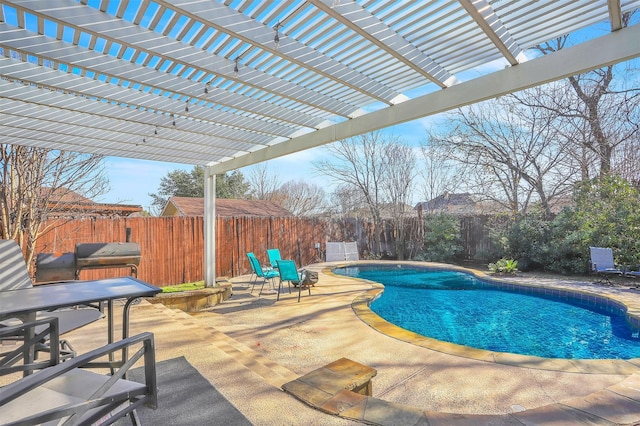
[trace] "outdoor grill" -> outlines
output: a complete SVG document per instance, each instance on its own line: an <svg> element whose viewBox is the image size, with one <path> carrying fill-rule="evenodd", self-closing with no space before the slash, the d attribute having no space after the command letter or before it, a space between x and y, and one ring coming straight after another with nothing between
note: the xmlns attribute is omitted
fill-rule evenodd
<svg viewBox="0 0 640 426"><path fill-rule="evenodd" d="M76 279L76 270L75 253L69 253L58 254L48 253L39 253L36 257L36 261L35 282L54 282L74 280Z"/></svg>
<svg viewBox="0 0 640 426"><path fill-rule="evenodd" d="M141 252L139 244L130 242L118 242L114 243L86 243L76 244L75 251L76 275L77 280L82 269L97 269L126 267L130 268L132 276L137 277L137 268L141 259Z"/></svg>
<svg viewBox="0 0 640 426"><path fill-rule="evenodd" d="M140 244L128 242L117 242L115 243L88 243L76 244L75 253L54 254L50 253L39 253L36 257L36 263L35 282L50 282L57 281L78 280L82 269L130 268L132 276L137 277L137 271L141 258Z"/></svg>

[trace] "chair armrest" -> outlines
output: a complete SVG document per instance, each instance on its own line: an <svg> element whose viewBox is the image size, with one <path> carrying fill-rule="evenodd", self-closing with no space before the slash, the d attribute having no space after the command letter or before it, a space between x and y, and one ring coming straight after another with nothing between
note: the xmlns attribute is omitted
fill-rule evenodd
<svg viewBox="0 0 640 426"><path fill-rule="evenodd" d="M55 383L56 392L73 396L74 401L33 414L33 410L25 410L24 416L17 423L35 424L72 415L75 419L74 424L78 421L91 423L106 415L111 415L115 418L122 417L143 404L153 408L157 408L157 386L155 364L155 354L153 334L146 332L105 346L75 357L63 363L47 368L32 375L23 378L0 389L0 408L11 402L18 403L26 399L28 404L36 404L29 400L29 393L37 389L52 389ZM96 361L114 352L120 351L131 346L140 347L135 353L125 360L120 368L110 376L91 371L84 374L101 380L99 386L64 388L65 379L79 369L103 364ZM140 384L138 389L122 391L122 384L128 382L124 378L127 371L142 357L144 361L145 375L144 387Z"/></svg>
<svg viewBox="0 0 640 426"><path fill-rule="evenodd" d="M59 325L58 318L53 317L39 319L34 321L5 326L0 324L0 341L5 340L9 340L17 342L14 349L9 351L0 353L0 376L20 371L31 371L53 366L60 363L60 354L57 349L59 345ZM34 361L35 353L42 349L43 343L47 340L49 340L50 347L55 349L48 350L49 356L49 360L39 361ZM25 356L30 352L32 361L27 363ZM22 364L16 365L20 360L24 360ZM36 328L40 328L39 332Z"/></svg>

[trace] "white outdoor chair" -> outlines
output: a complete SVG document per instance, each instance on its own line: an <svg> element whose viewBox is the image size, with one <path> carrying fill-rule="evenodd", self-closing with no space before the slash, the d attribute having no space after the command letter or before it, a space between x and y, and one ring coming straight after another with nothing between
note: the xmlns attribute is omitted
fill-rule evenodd
<svg viewBox="0 0 640 426"><path fill-rule="evenodd" d="M609 276L622 276L623 271L617 268L614 261L613 252L612 248L590 247L590 272L596 274L599 278L599 280L595 282L607 285L612 285Z"/></svg>

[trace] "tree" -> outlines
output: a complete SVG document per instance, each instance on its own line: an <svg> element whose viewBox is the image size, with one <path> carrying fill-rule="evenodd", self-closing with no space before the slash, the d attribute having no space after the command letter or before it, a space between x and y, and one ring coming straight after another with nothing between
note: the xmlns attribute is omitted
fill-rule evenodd
<svg viewBox="0 0 640 426"><path fill-rule="evenodd" d="M640 184L640 170L637 166L640 162L640 134L637 134L635 138L624 143L620 147L613 158L613 172L625 179L635 184L636 186Z"/></svg>
<svg viewBox="0 0 640 426"><path fill-rule="evenodd" d="M272 194L271 200L283 207L296 216L310 216L324 212L326 201L326 195L324 190L319 186L301 181L292 181L285 182L277 191Z"/></svg>
<svg viewBox="0 0 640 426"><path fill-rule="evenodd" d="M171 196L182 197L204 197L204 167L195 165L191 171L187 171L176 169L167 173L167 175L161 178L160 186L158 192L149 195L152 199L152 206L156 213L159 213L164 207ZM224 174L216 175L216 198L245 198L249 188L249 184L245 182L244 177L240 171L236 170L230 174Z"/></svg>
<svg viewBox="0 0 640 426"><path fill-rule="evenodd" d="M637 136L640 131L639 120L640 112L640 87L636 86L637 80L625 77L616 78L620 66L609 65L609 66L567 78L570 87L565 96L546 96L534 102L526 102L531 106L547 109L564 118L580 130L584 137L576 142L595 154L599 164L599 174L604 175L612 171L612 159L616 147ZM569 36L564 36L537 46L537 50L543 54L550 54L561 50L570 43ZM628 25L632 17L632 13L625 13L622 20L624 27Z"/></svg>
<svg viewBox="0 0 640 426"><path fill-rule="evenodd" d="M589 246L609 247L613 249L617 262L624 266L636 266L640 258L640 191L629 182L616 175L605 175L600 178L584 181L577 185L574 196L575 206L562 212L552 223L552 239L547 260L549 262L548 269L565 273L580 273L586 270Z"/></svg>
<svg viewBox="0 0 640 426"><path fill-rule="evenodd" d="M407 242L408 238L407 223L407 219L412 208L409 204L412 200L410 199L414 182L416 176L415 167L416 162L414 153L410 146L399 143L391 143L385 147L385 157L387 164L383 188L386 200L389 206L394 221L395 233L394 241L395 245L396 255L399 260L404 260L406 256Z"/></svg>
<svg viewBox="0 0 640 426"><path fill-rule="evenodd" d="M79 195L89 199L107 193L108 183L103 167L103 157L98 155L85 154L8 144L0 144L0 204L1 238L17 240L25 252L25 260L30 268L38 237L54 228L58 223L52 222L45 224L54 211L64 211L69 215L71 206L65 204L68 195Z"/></svg>
<svg viewBox="0 0 640 426"><path fill-rule="evenodd" d="M452 261L462 250L460 234L460 223L459 219L453 216L441 213L427 215L424 220L424 226L425 230L424 237L424 248L422 252L418 257L419 260L441 262Z"/></svg>
<svg viewBox="0 0 640 426"><path fill-rule="evenodd" d="M383 195L382 184L387 165L383 155L385 146L388 142L381 132L372 132L352 138L339 141L326 147L334 159L327 161L320 161L314 165L318 173L323 173L340 183L357 188L364 198L374 226L374 243L371 249L373 253L377 254L381 253L380 236L382 225L381 209L383 201Z"/></svg>
<svg viewBox="0 0 640 426"><path fill-rule="evenodd" d="M267 162L256 165L251 171L249 176L250 194L253 199L272 201L275 196L277 191L280 186L280 180L277 174L271 174L268 169Z"/></svg>
<svg viewBox="0 0 640 426"><path fill-rule="evenodd" d="M407 177L413 179L415 162L410 151L405 151L405 144L395 137L386 135L378 131L339 141L331 145L326 149L331 153L332 159L317 162L314 166L318 172L325 174L345 188L357 188L368 210L370 219L373 224L373 246L369 250L377 255L381 253L381 235L383 231L382 208L390 203L406 201L410 187L407 183Z"/></svg>
<svg viewBox="0 0 640 426"><path fill-rule="evenodd" d="M551 215L550 205L552 200L568 193L577 177L578 164L568 154L570 143L560 132L556 113L525 105L521 99L537 99L544 88L534 88L514 96L510 95L455 111L447 115L452 125L439 136L432 132L430 143L439 146L452 159L466 166L470 182L475 185L474 191L505 206L513 215L526 211L532 200L538 201L547 215Z"/></svg>
<svg viewBox="0 0 640 426"><path fill-rule="evenodd" d="M331 201L330 204L330 213L343 219L349 215L353 215L362 210L367 208L366 206L366 202L359 188L346 184L340 184L330 196Z"/></svg>
<svg viewBox="0 0 640 426"><path fill-rule="evenodd" d="M446 193L455 193L461 185L462 180L457 161L453 161L442 148L436 144L429 144L428 141L421 145L421 151L422 161L419 170L419 175L421 179L419 188L424 201L428 201Z"/></svg>
<svg viewBox="0 0 640 426"><path fill-rule="evenodd" d="M248 199L249 193L250 185L245 179L243 174L238 170L234 170L233 172L220 175L216 175L216 198Z"/></svg>
<svg viewBox="0 0 640 426"><path fill-rule="evenodd" d="M148 194L153 200L151 204L156 213L159 213L164 207L171 196L184 197L204 197L204 167L200 166L194 166L190 172L178 169L168 172L167 175L161 178L159 189L157 193Z"/></svg>

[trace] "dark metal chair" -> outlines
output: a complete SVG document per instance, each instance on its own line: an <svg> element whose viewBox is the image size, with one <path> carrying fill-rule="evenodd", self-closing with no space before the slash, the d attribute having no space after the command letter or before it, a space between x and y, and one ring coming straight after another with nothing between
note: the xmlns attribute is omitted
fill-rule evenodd
<svg viewBox="0 0 640 426"><path fill-rule="evenodd" d="M157 405L157 388L154 339L152 333L143 333L77 356L70 360L44 369L14 382L0 389L0 410L2 425L32 425L50 422L68 425L81 425L99 423L107 426L129 414L134 424L139 424L135 410L142 405L155 409ZM118 370L110 374L99 373L96 369L105 368L105 363L99 360L119 351L132 353ZM126 380L126 373L139 359L144 362L144 384Z"/></svg>
<svg viewBox="0 0 640 426"><path fill-rule="evenodd" d="M59 350L50 350L51 347L57 348L59 344L58 318L52 317L10 326L0 326L0 341L14 341L9 345L3 345L0 354L0 376L16 372L22 372L28 374L36 370L59 364L61 357ZM46 359L35 359L30 362L25 362L25 354L28 350L33 353L48 352L50 356Z"/></svg>
<svg viewBox="0 0 640 426"><path fill-rule="evenodd" d="M16 290L33 286L21 249L15 240L0 240L0 291ZM36 313L36 319L43 319L53 317L58 318L58 331L60 335L81 327L102 318L104 314L94 306L88 307L83 307L59 309L50 311ZM63 340L59 349L62 353L63 358L73 357L75 353L69 343ZM7 318L0 320L0 328L19 325L25 318ZM35 329L36 334L40 333L46 325L40 324ZM36 349L40 350L49 350L43 341ZM4 337L0 340L16 340L5 333Z"/></svg>

